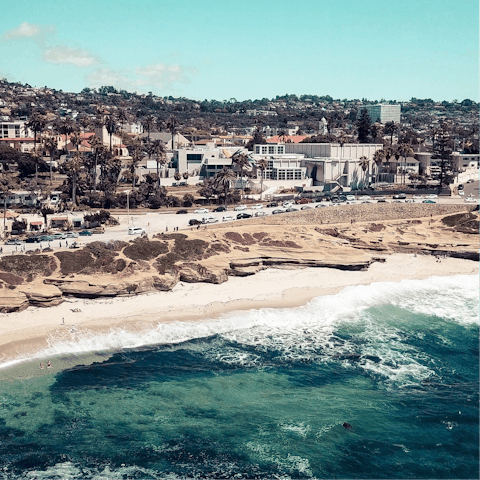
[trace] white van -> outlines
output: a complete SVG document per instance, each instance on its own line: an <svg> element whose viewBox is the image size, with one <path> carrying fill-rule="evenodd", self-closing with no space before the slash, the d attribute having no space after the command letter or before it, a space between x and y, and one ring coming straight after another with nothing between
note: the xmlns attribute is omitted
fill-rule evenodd
<svg viewBox="0 0 480 480"><path fill-rule="evenodd" d="M214 223L218 222L218 219L212 216L208 216L210 217L203 217L202 219L202 223L205 224L210 223Z"/></svg>
<svg viewBox="0 0 480 480"><path fill-rule="evenodd" d="M130 227L128 230L128 234L131 235L141 234L145 234L145 230L143 228L139 227Z"/></svg>

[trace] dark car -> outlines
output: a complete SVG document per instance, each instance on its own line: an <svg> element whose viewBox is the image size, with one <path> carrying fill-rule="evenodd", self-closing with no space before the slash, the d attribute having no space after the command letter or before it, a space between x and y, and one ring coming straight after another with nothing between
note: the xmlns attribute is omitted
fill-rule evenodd
<svg viewBox="0 0 480 480"><path fill-rule="evenodd" d="M303 206L302 205L301 210L305 210L312 209L312 207L308 206Z"/></svg>
<svg viewBox="0 0 480 480"><path fill-rule="evenodd" d="M251 218L252 216L251 214L245 213L239 213L236 218L239 219Z"/></svg>
<svg viewBox="0 0 480 480"><path fill-rule="evenodd" d="M458 190L463 190L464 188L465 187L461 184L460 183L457 187Z"/></svg>
<svg viewBox="0 0 480 480"><path fill-rule="evenodd" d="M26 243L39 243L40 241L40 237L30 237L25 240Z"/></svg>
<svg viewBox="0 0 480 480"><path fill-rule="evenodd" d="M186 209L181 209L177 211L176 214L186 214L188 213Z"/></svg>
<svg viewBox="0 0 480 480"><path fill-rule="evenodd" d="M212 211L216 212L224 212L228 209L224 206L220 206L218 207Z"/></svg>
<svg viewBox="0 0 480 480"><path fill-rule="evenodd" d="M289 208L288 209L287 207L286 212L295 212L299 211L298 209L291 207Z"/></svg>
<svg viewBox="0 0 480 480"><path fill-rule="evenodd" d="M189 225L192 226L196 225L200 225L203 223L199 220L195 219L190 219L189 221Z"/></svg>
<svg viewBox="0 0 480 480"><path fill-rule="evenodd" d="M285 213L285 211L281 209L277 209L273 211L272 210L272 214L276 214Z"/></svg>
<svg viewBox="0 0 480 480"><path fill-rule="evenodd" d="M84 231L80 231L79 234L81 236L91 236L92 234L93 233L89 230L82 230Z"/></svg>
<svg viewBox="0 0 480 480"><path fill-rule="evenodd" d="M267 203L267 207L278 207L278 203L276 202L272 202L268 204Z"/></svg>
<svg viewBox="0 0 480 480"><path fill-rule="evenodd" d="M404 193L399 193L395 195L394 194L393 199L406 199L407 197L408 196Z"/></svg>

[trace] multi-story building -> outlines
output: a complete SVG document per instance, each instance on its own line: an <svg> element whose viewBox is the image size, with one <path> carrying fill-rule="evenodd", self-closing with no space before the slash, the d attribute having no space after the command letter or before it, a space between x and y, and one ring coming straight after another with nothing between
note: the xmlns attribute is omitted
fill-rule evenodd
<svg viewBox="0 0 480 480"><path fill-rule="evenodd" d="M289 154L285 153L285 144L270 144L268 145L255 145L253 152L252 159L255 160L265 159L267 162L267 167L263 172L264 179L269 180L304 180L306 176L306 167L302 165L305 155L299 154ZM257 169L257 175L261 175L263 170Z"/></svg>
<svg viewBox="0 0 480 480"><path fill-rule="evenodd" d="M384 124L388 122L400 123L401 107L399 104L389 105L378 104L376 105L368 105L360 107L358 112L359 116L364 109L366 109L373 123L378 122Z"/></svg>
<svg viewBox="0 0 480 480"><path fill-rule="evenodd" d="M4 121L0 122L0 138L7 138L11 139L20 138L33 138L33 133L25 126L25 122L16 120L17 121Z"/></svg>

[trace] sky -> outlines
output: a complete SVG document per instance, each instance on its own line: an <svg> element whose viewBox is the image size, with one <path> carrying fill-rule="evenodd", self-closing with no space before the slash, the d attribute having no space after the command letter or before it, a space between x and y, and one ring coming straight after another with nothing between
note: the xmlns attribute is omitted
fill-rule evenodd
<svg viewBox="0 0 480 480"><path fill-rule="evenodd" d="M0 9L0 78L71 92L79 92L85 87L112 86L134 92L194 99L239 100L269 98L286 94L329 95L336 99L407 100L413 97L437 100L479 100L479 0L403 0L392 2L381 0L184 0L35 0L17 0Z"/></svg>

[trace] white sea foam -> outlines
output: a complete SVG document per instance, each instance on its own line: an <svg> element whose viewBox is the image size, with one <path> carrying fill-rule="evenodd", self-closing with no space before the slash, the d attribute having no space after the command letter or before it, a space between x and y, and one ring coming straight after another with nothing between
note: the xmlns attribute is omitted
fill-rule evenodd
<svg viewBox="0 0 480 480"><path fill-rule="evenodd" d="M102 334L91 332L73 333L70 339L52 339L49 347L37 356L44 358L67 353L78 354L99 351L110 351L159 344L178 344L186 341L219 335L220 341L200 345L202 354L221 362L246 366L258 365L263 353L269 352L286 361L309 361L320 362L334 359L343 361L346 368L361 367L371 372L404 384L421 381L435 372L426 367L422 353L405 344L401 333L410 327L400 318L380 320L369 316L366 309L391 305L413 313L435 317L465 325L478 322L478 277L470 275L451 277L432 277L426 280L405 280L397 283L387 282L346 288L336 295L317 297L301 308L262 309L230 314L218 320L192 323L182 322L159 324L149 331L135 332L118 329ZM360 347L352 341L336 337L335 332L345 326L358 329L355 337L361 341ZM362 355L358 364L349 361L348 354ZM10 362L1 366L9 366L16 362Z"/></svg>

